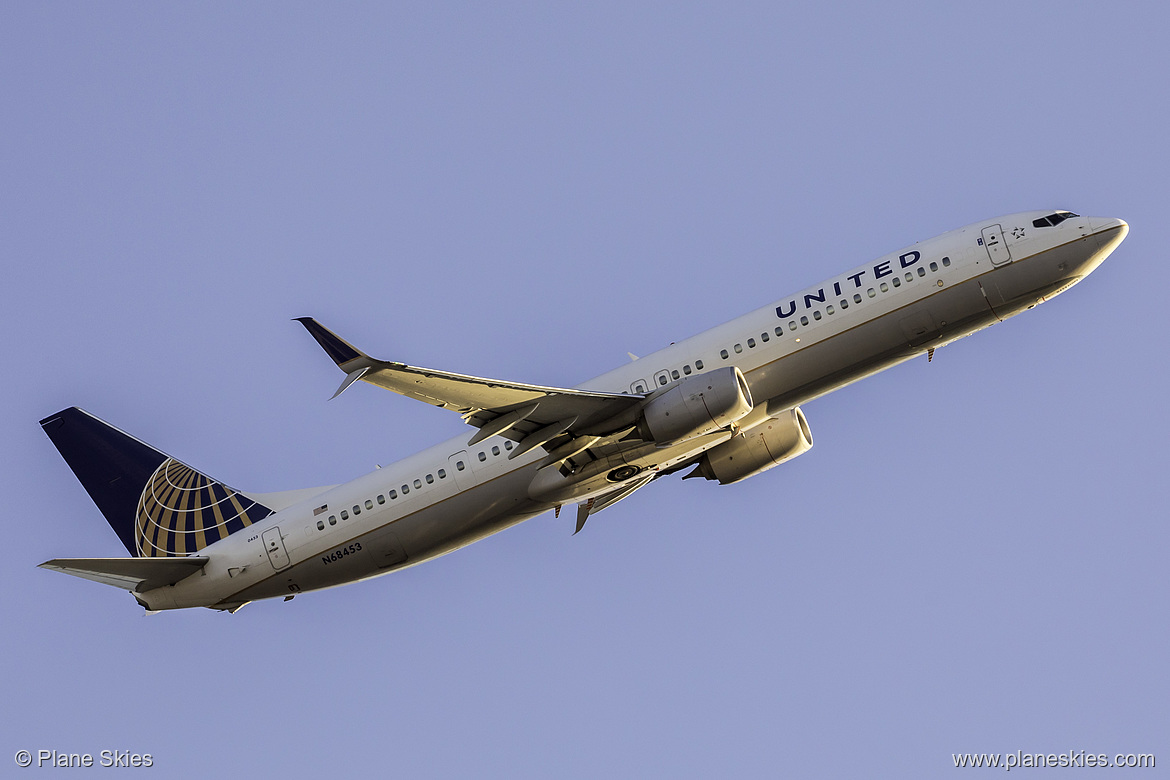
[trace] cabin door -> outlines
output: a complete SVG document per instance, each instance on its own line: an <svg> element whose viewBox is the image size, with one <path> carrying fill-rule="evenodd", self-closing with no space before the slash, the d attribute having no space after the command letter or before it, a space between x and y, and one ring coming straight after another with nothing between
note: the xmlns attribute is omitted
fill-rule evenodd
<svg viewBox="0 0 1170 780"><path fill-rule="evenodd" d="M289 565L290 561L289 557L285 548L279 527L275 526L265 531L262 535L262 540L269 559L275 570L279 571Z"/></svg>

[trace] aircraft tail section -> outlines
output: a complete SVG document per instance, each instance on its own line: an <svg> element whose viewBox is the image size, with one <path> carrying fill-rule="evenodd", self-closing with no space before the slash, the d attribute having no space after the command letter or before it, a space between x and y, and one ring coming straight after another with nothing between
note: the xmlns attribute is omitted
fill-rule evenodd
<svg viewBox="0 0 1170 780"><path fill-rule="evenodd" d="M44 419L40 424L129 552L137 557L166 557L187 556L270 515L273 510L74 406Z"/></svg>

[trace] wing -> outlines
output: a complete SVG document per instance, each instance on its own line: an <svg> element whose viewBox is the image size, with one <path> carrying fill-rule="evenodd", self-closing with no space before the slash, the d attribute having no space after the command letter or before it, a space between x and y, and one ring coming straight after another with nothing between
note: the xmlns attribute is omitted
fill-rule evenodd
<svg viewBox="0 0 1170 780"><path fill-rule="evenodd" d="M520 443L508 456L513 458L538 446L544 446L551 451L547 464L561 461L607 439L626 434L634 427L637 411L646 396L641 394L609 393L542 386L483 378L377 360L360 351L310 317L297 318L346 375L334 398L358 380L437 406L458 412L470 424L480 429L469 441L470 446L494 435L502 435Z"/></svg>

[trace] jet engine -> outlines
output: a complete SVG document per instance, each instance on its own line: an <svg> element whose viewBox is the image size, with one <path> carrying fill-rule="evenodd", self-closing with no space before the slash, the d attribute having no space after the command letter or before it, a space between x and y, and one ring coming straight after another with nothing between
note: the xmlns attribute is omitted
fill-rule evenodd
<svg viewBox="0 0 1170 780"><path fill-rule="evenodd" d="M660 443L680 441L727 427L752 411L753 403L745 378L738 367L730 366L686 378L645 404L639 426L643 438Z"/></svg>
<svg viewBox="0 0 1170 780"><path fill-rule="evenodd" d="M713 448L703 455L697 468L685 478L701 476L708 480L716 480L721 484L731 484L758 474L808 451L814 445L806 418L798 407L783 413L779 418L768 418L764 422Z"/></svg>

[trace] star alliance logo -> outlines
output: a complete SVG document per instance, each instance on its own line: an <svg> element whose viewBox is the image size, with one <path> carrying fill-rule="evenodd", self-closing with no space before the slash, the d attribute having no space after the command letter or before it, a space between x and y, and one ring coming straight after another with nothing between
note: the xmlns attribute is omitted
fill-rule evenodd
<svg viewBox="0 0 1170 780"><path fill-rule="evenodd" d="M1025 233L1024 228L1020 227L1015 227L1012 231L1012 236L1016 239L1020 239L1024 237Z"/></svg>

